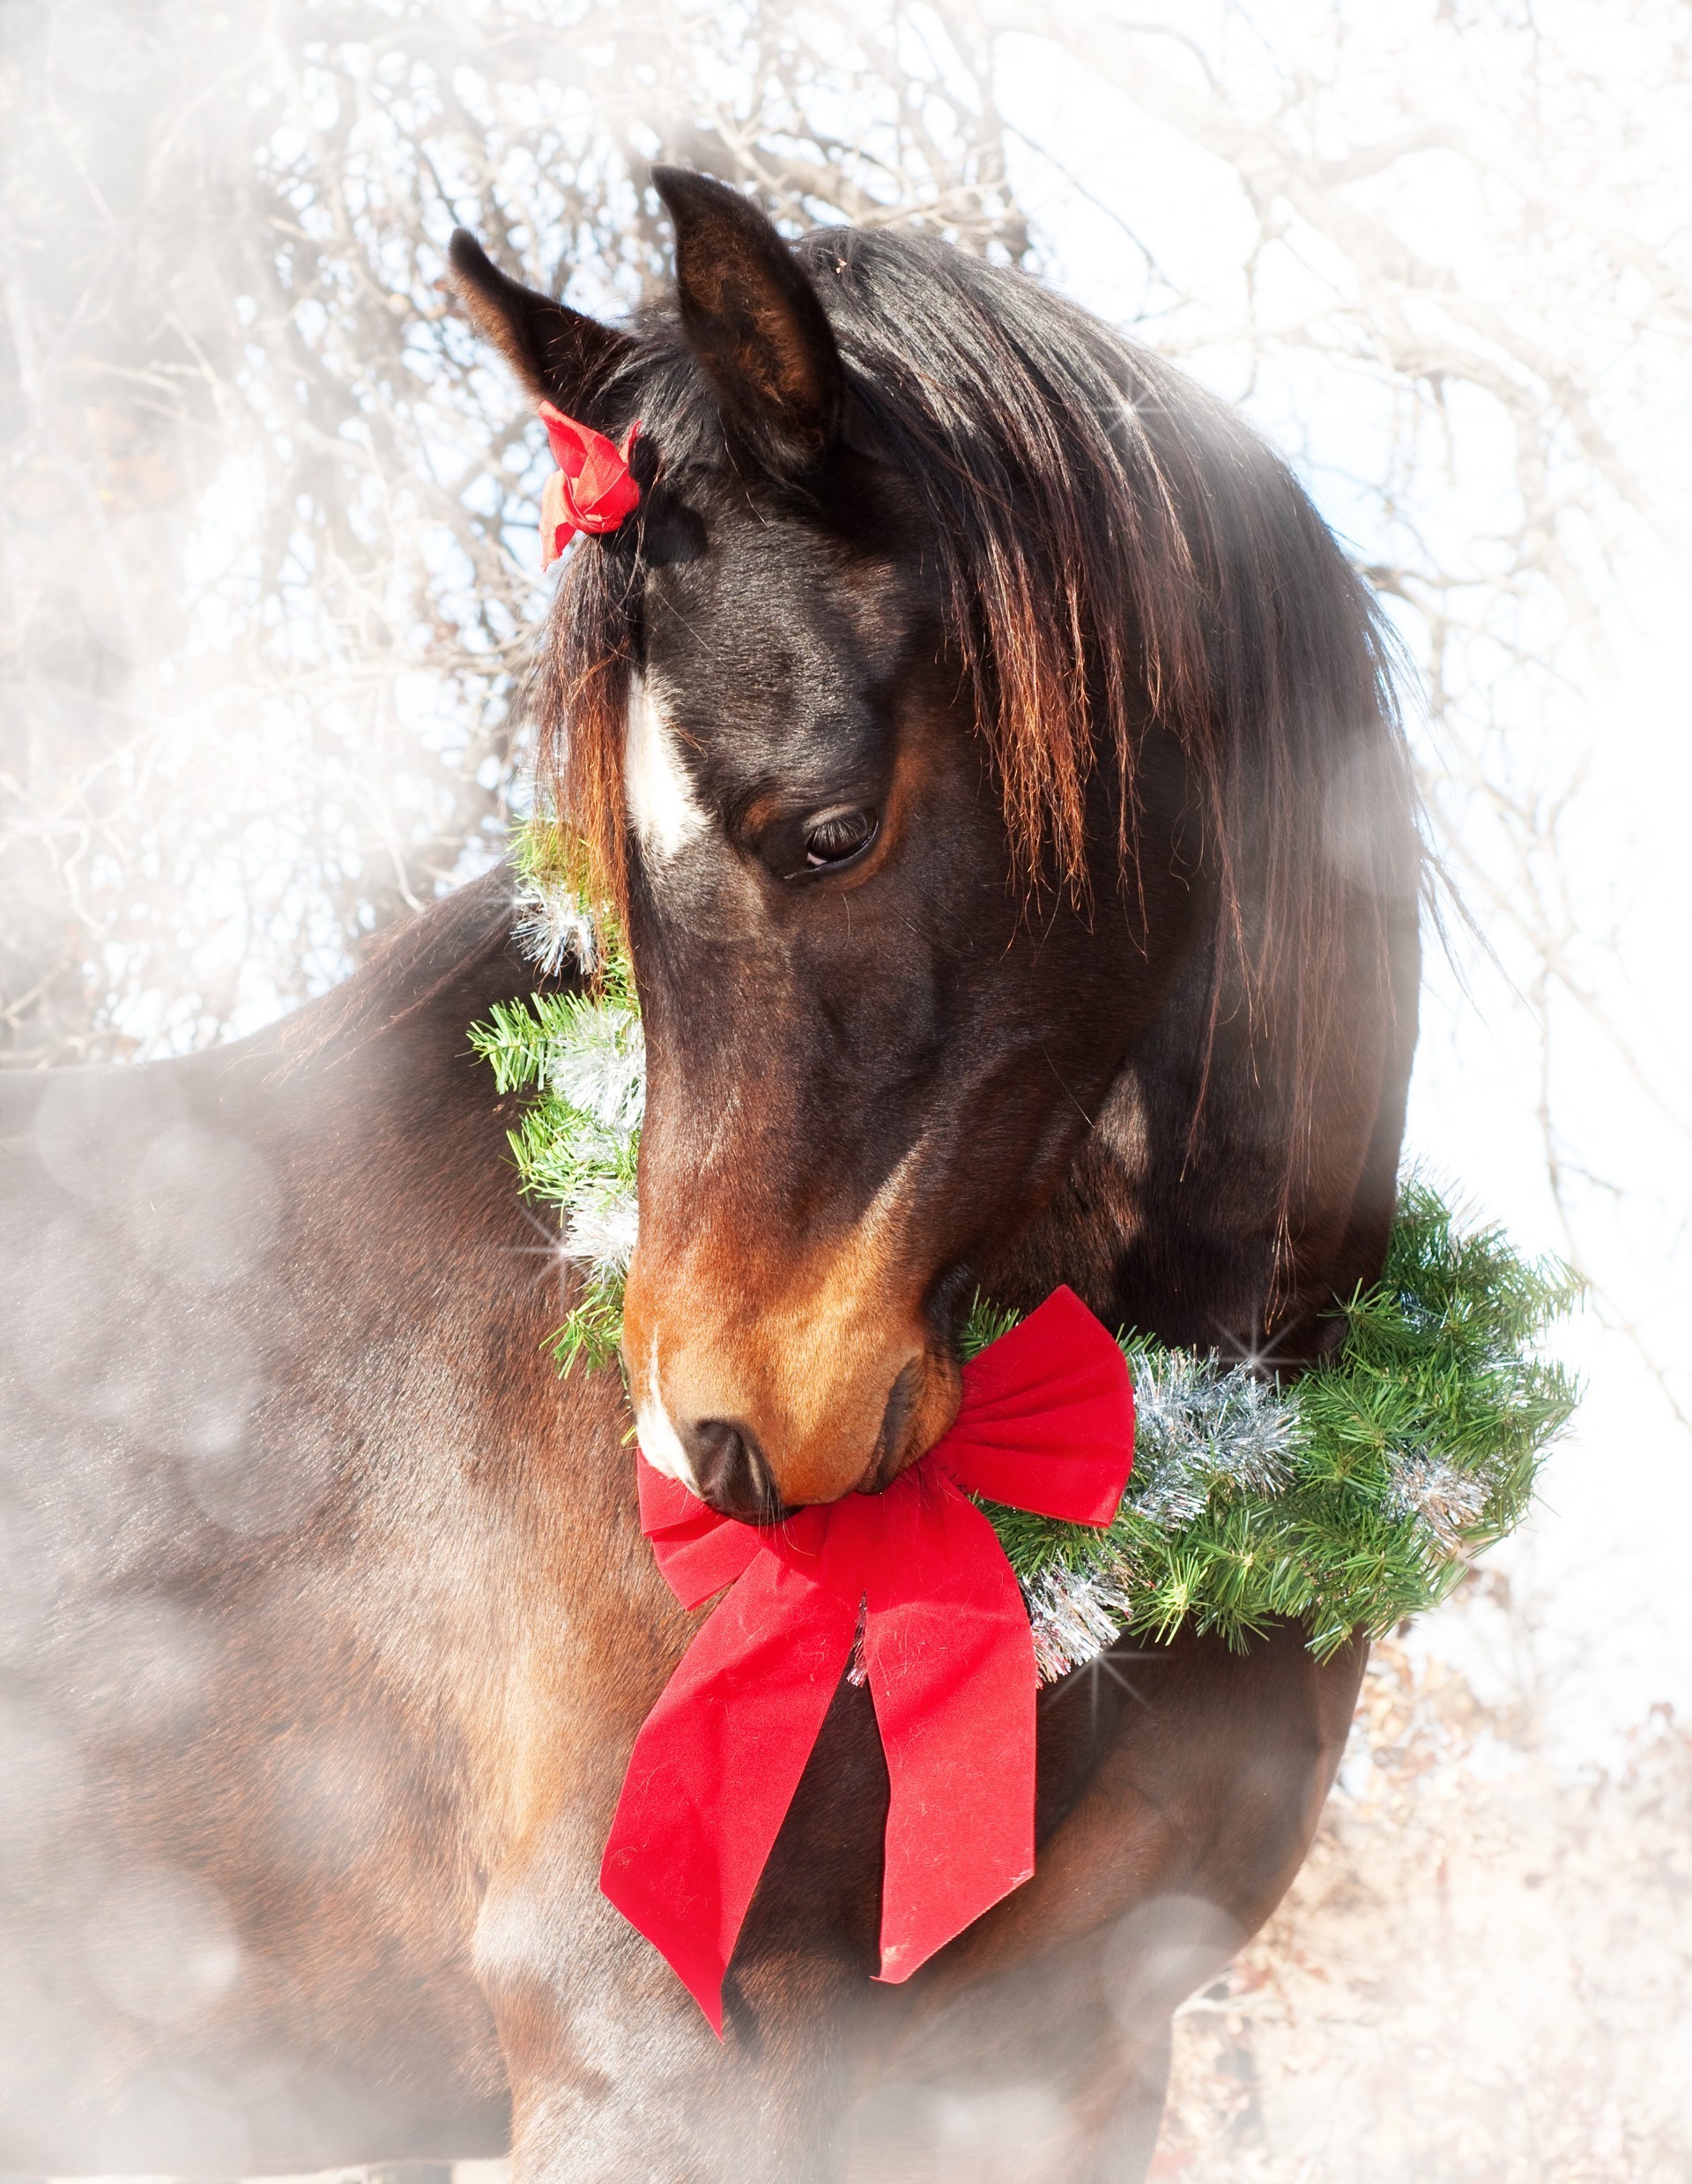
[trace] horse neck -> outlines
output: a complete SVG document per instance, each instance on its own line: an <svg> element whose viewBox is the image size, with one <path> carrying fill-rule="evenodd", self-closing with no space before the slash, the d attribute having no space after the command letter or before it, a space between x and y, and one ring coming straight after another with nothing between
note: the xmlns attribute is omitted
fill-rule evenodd
<svg viewBox="0 0 1692 2184"><path fill-rule="evenodd" d="M512 938L516 910L510 874L503 865L441 900L386 936L367 963L331 992L286 1021L272 1036L267 1073L277 1083L316 1076L375 1053L386 1043L416 1036L430 1058L438 1054L441 1041L456 1038L454 1057L464 1059L464 1031L494 1000L525 992L538 982Z"/></svg>
<svg viewBox="0 0 1692 2184"><path fill-rule="evenodd" d="M1046 1209L982 1277L991 1294L1026 1310L1065 1281L1107 1323L1258 1366L1296 1368L1326 1353L1344 1333L1337 1306L1380 1274L1391 1224L1416 1018L1420 950L1414 895L1389 908L1386 977L1377 957L1361 955L1347 967L1323 1047L1303 1061L1319 1082L1312 1154L1290 1196L1287 1183L1293 1101L1285 1062L1277 1069L1258 1044L1240 1036L1212 1036L1214 944L1196 949L1152 1029L1123 1065Z"/></svg>

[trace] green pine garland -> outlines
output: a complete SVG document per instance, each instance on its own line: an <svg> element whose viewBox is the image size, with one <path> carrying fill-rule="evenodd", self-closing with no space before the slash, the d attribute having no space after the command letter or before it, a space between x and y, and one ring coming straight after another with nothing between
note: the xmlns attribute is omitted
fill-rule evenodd
<svg viewBox="0 0 1692 2184"><path fill-rule="evenodd" d="M1435 1190L1415 1178L1404 1185L1382 1280L1348 1300L1347 1340L1333 1358L1285 1385L1135 1333L1119 1336L1133 1372L1139 1415L1134 1471L1117 1519L1102 1532L983 1504L1028 1600L1042 1671L1050 1677L1095 1655L1122 1631L1166 1639L1188 1623L1239 1646L1276 1617L1304 1620L1312 1652L1326 1659L1358 1631L1374 1637L1444 1599L1480 1552L1523 1520L1547 1447L1572 1412L1577 1390L1563 1367L1535 1354L1543 1330L1577 1299L1580 1283L1560 1262L1524 1260L1496 1228L1465 1232ZM618 1357L625 1272L635 1234L635 1164L643 1101L643 1042L628 962L607 921L583 918L582 878L553 830L532 830L523 865L535 906L530 931L542 961L572 952L593 970L591 991L497 1006L470 1037L502 1092L531 1096L510 1141L523 1190L565 1215L564 1249L584 1267L579 1302L548 1342L561 1371L606 1367ZM978 1300L965 1335L967 1355L1003 1332L1015 1318Z"/></svg>
<svg viewBox="0 0 1692 2184"><path fill-rule="evenodd" d="M1560 1263L1525 1261L1496 1228L1462 1234L1449 1207L1422 1181L1404 1185L1382 1279L1348 1301L1347 1339L1335 1357L1280 1389L1140 1336L1124 1336L1141 1412L1134 1474L1116 1520L1103 1532L997 1508L988 1512L1026 1591L1054 1571L1102 1584L1131 1632L1167 1639L1187 1621L1237 1645L1275 1616L1307 1621L1312 1651L1325 1659L1359 1630L1374 1638L1445 1599L1477 1554L1512 1531L1526 1514L1543 1453L1574 1408L1577 1390L1563 1366L1534 1355L1536 1340L1579 1296L1579 1281Z"/></svg>
<svg viewBox="0 0 1692 2184"><path fill-rule="evenodd" d="M589 972L590 991L532 996L530 1003L494 1003L489 1024L471 1027L472 1050L493 1067L499 1093L534 1095L517 1128L508 1133L523 1192L566 1213L565 1245L584 1267L579 1302L547 1344L560 1371L604 1369L620 1358L625 1272L634 1234L636 1160L644 1097L644 1045L630 962L614 918L603 904L590 911L590 880L578 839L561 828L536 820L516 831L512 857L530 915L516 930L541 969L556 974L567 962Z"/></svg>

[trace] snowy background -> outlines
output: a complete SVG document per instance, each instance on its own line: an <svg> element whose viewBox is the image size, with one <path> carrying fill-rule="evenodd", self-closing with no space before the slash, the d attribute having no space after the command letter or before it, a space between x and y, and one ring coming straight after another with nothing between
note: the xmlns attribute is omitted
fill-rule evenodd
<svg viewBox="0 0 1692 2184"><path fill-rule="evenodd" d="M1557 1339L1589 1387L1531 1522L1459 1602L1380 1654L1319 1852L1267 1936L1185 2013L1160 2173L1229 2180L1678 2179L1692 2172L1692 2058L1681 2024L1692 1947L1692 1599L1687 1226L1692 1120L1683 965L1688 792L1687 337L1692 331L1692 19L1669 0L1268 0L1265 5L800 4L798 0L250 0L236 4L0 5L5 495L0 516L0 1061L147 1058L239 1036L342 977L385 924L492 860L523 788L524 647L545 598L532 531L544 449L514 386L477 353L437 286L455 222L585 308L620 311L665 275L664 229L640 177L661 152L746 183L784 220L909 219L1033 268L1233 397L1290 457L1395 616L1434 841L1451 881L1446 947L1431 949L1409 1151L1526 1244L1571 1257L1592 1281L1591 1307ZM936 2174L991 2178L994 2122L983 2113L937 2123Z"/></svg>

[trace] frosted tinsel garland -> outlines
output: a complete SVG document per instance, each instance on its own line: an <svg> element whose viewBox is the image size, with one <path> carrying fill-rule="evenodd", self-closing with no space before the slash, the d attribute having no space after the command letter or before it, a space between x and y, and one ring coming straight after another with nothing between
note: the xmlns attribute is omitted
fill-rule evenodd
<svg viewBox="0 0 1692 2184"><path fill-rule="evenodd" d="M1188 1352L1162 1350L1135 1361L1135 1462L1128 1492L1139 1516L1175 1536L1203 1514L1215 1493L1277 1496L1291 1480L1297 1426L1296 1407L1273 1384ZM1053 1564L1025 1586L1033 1623L1036 1661L1046 1681L1106 1650L1131 1618L1132 1605L1124 1573L1108 1567L1089 1570Z"/></svg>
<svg viewBox="0 0 1692 2184"><path fill-rule="evenodd" d="M1173 1536L1197 1522L1217 1498L1278 1497L1294 1482L1299 1444L1299 1406L1295 1395L1237 1367L1227 1369L1190 1352L1149 1349L1136 1363L1136 1469L1128 1492L1136 1512ZM1118 1574L1054 1565L1035 1580L1029 1596L1037 1659L1047 1680L1099 1653L1118 1635L1132 1606ZM1484 1517L1492 1486L1484 1467L1468 1473L1419 1446L1387 1450L1387 1507L1427 1527L1454 1561L1465 1564L1464 1533Z"/></svg>
<svg viewBox="0 0 1692 2184"><path fill-rule="evenodd" d="M1100 1655L1125 1631L1165 1638L1188 1622L1238 1643L1279 1616L1304 1619L1317 1653L1332 1653L1359 1630L1376 1635L1445 1596L1477 1553L1521 1520L1545 1447L1572 1409L1575 1391L1562 1370L1534 1354L1539 1333L1578 1292L1566 1268L1524 1262L1495 1230L1464 1235L1436 1193L1414 1181L1404 1188L1382 1282L1347 1301L1347 1339L1337 1357L1285 1385L1221 1361L1125 1334L1139 1411L1134 1469L1117 1520L1103 1531L987 1507L1028 1601L1040 1673L1048 1681ZM595 991L498 1006L470 1036L505 1092L533 1095L511 1141L523 1189L560 1211L563 1251L584 1269L581 1299L552 1341L560 1367L609 1365L618 1356L623 1282L636 1237L635 1161L643 1109L643 1040L627 962L614 945L600 953L573 888L537 883L523 929L539 964L553 974L572 958L595 969ZM978 1301L964 1339L971 1352L1009 1326L1012 1317Z"/></svg>

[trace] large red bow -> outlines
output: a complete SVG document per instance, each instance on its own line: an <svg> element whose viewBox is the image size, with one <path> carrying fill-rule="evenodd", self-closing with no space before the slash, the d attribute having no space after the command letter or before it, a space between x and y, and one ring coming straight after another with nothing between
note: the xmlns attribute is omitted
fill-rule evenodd
<svg viewBox="0 0 1692 2184"><path fill-rule="evenodd" d="M577 531L598 534L615 531L639 503L640 491L628 466L640 424L631 425L620 445L543 401L538 407L559 468L549 475L543 488L540 526L545 567L550 567Z"/></svg>
<svg viewBox="0 0 1692 2184"><path fill-rule="evenodd" d="M960 1489L1046 1515L1102 1527L1115 1516L1132 1463L1134 1405L1121 1349L1070 1289L1063 1288L963 1369L961 1408L951 1430L886 1492L804 1508L777 1527L724 1519L639 1459L641 1517L667 1582L686 1607L733 1588L697 1634L636 1738L601 1868L604 1894L663 1952L720 2034L723 1980L747 1908L850 1654L864 1608L863 1656L889 1771L891 1798L885 1838L879 1977L899 1982L1033 1872L1036 1675L1028 1610L991 1523Z"/></svg>

